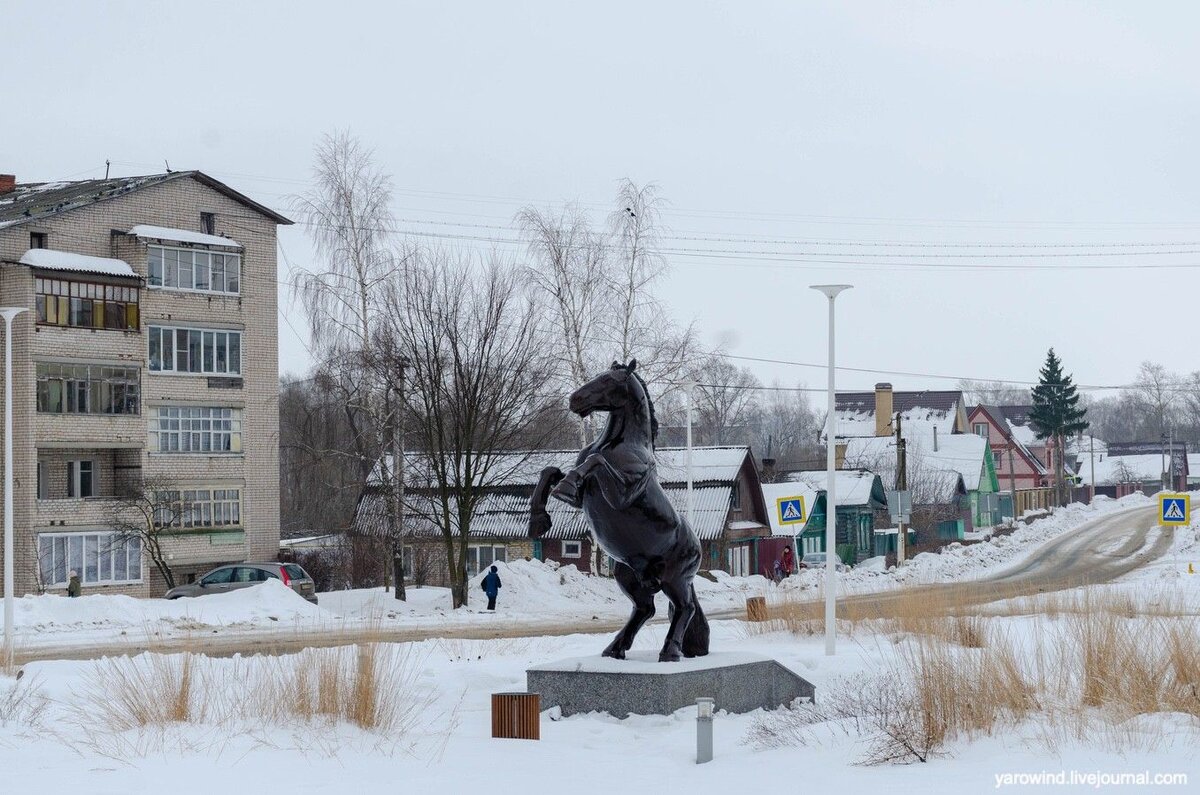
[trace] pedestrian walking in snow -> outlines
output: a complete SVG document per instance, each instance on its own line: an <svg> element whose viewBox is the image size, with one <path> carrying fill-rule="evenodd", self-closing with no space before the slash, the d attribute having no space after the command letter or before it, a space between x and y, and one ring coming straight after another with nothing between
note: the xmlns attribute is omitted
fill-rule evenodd
<svg viewBox="0 0 1200 795"><path fill-rule="evenodd" d="M777 584L783 579L783 569L780 559L775 559L773 566L773 574L774 580Z"/></svg>
<svg viewBox="0 0 1200 795"><path fill-rule="evenodd" d="M69 572L69 581L67 591L67 595L70 597L79 597L81 594L81 583L77 573L74 569Z"/></svg>
<svg viewBox="0 0 1200 795"><path fill-rule="evenodd" d="M497 567L493 565L490 569L489 573L485 576L481 584L482 589L486 594L488 598L488 602L487 609L494 611L496 607L496 601L499 590L502 586Z"/></svg>

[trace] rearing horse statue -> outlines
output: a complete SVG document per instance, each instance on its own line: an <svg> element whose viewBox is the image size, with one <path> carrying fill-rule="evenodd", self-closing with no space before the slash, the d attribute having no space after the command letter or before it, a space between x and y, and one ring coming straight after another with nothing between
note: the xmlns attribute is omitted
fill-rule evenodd
<svg viewBox="0 0 1200 795"><path fill-rule="evenodd" d="M670 626L658 660L671 662L708 654L709 627L695 595L693 580L700 566L701 548L696 535L671 504L657 479L654 452L657 423L645 384L635 372L636 359L625 365L615 362L609 370L576 390L570 397L569 410L583 418L598 410L610 414L602 436L579 453L575 467L565 474L555 466L544 469L531 501L530 533L537 538L552 526L545 507L549 496L583 510L602 549L615 560L614 577L634 606L629 620L602 654L623 660L640 628L655 614L654 595L662 590L670 602Z"/></svg>

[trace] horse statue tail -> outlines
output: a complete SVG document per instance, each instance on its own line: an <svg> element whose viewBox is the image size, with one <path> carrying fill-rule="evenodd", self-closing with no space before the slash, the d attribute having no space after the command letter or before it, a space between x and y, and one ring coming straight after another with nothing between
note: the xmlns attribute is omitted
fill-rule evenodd
<svg viewBox="0 0 1200 795"><path fill-rule="evenodd" d="M710 629L700 603L696 596L694 586L691 586L691 593L692 601L695 606L695 612L685 631L682 644L682 651L685 657L695 657L706 656L709 652Z"/></svg>

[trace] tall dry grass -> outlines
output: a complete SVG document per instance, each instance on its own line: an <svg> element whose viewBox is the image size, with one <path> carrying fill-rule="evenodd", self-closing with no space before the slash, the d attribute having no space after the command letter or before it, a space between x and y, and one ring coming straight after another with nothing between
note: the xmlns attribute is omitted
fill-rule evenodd
<svg viewBox="0 0 1200 795"><path fill-rule="evenodd" d="M347 722L363 730L401 736L410 729L432 697L415 687L416 662L405 649L368 643L360 646L307 649L293 655L220 660L192 653L111 658L97 662L87 678L79 709L87 716L89 725L99 725L112 732L187 724L235 727L249 722L257 726L293 727L299 724Z"/></svg>
<svg viewBox="0 0 1200 795"><path fill-rule="evenodd" d="M839 628L900 636L888 670L860 679L843 681L818 694L818 704L764 715L753 724L749 739L760 747L811 743L830 730L857 736L865 743L862 764L921 762L948 752L954 743L1019 727L1032 730L1033 739L1052 752L1071 742L1099 745L1109 750L1150 749L1165 741L1164 713L1184 714L1200 732L1200 619L1184 610L1182 600L1156 598L1147 612L1130 593L1085 589L1048 600L1031 600L1011 615L1026 616L1033 626L1019 626L1009 619L982 614L964 602L903 596L839 614ZM819 631L820 621L808 605L774 605L772 632L781 629L802 634ZM1045 614L1023 612L1036 604L1048 609Z"/></svg>

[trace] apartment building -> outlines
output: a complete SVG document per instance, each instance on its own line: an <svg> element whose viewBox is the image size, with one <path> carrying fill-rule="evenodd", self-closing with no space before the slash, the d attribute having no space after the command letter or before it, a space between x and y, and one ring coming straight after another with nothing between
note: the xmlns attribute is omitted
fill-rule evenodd
<svg viewBox="0 0 1200 795"><path fill-rule="evenodd" d="M140 540L113 530L137 513L125 495L145 494L162 514L161 554L180 583L219 563L277 557L279 534L277 294L276 227L291 221L200 171L97 180L21 184L11 175L0 175L0 305L25 309L13 322L14 551L16 593L63 592L71 569L79 573L84 593L162 594L165 583Z"/></svg>

